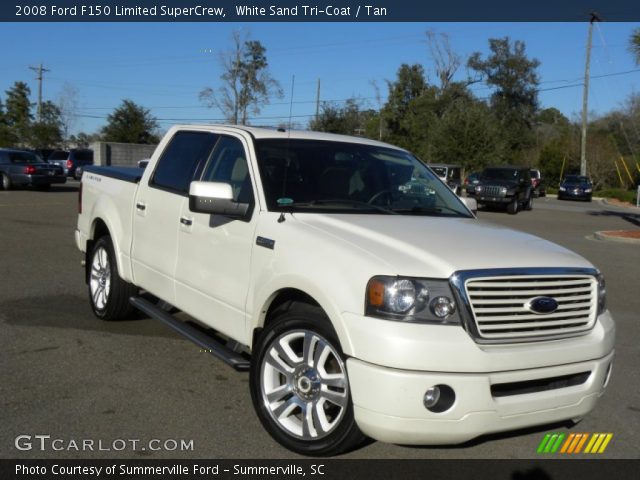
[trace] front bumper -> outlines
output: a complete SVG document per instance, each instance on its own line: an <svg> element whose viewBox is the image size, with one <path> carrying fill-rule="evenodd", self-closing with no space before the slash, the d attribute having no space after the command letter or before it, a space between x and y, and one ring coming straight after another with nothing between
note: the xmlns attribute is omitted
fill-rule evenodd
<svg viewBox="0 0 640 480"><path fill-rule="evenodd" d="M365 434L377 440L391 443L432 445L462 443L484 434L499 432L582 417L590 412L604 391L614 354L613 351L603 358L578 363L535 369L474 374L406 371L377 366L350 357L347 364L356 422ZM591 372L586 382L579 385L538 392L496 397L491 394L491 385L559 377L583 372ZM426 409L423 403L424 394L429 387L442 384L450 386L456 394L452 407L441 413L434 413Z"/></svg>
<svg viewBox="0 0 640 480"><path fill-rule="evenodd" d="M476 198L479 203L496 204L507 204L513 201L514 197L497 197L478 195L476 193Z"/></svg>
<svg viewBox="0 0 640 480"><path fill-rule="evenodd" d="M459 325L435 325L396 322L347 313L341 315L349 339L342 345L349 358L347 364L356 421L363 432L375 439L393 443L418 444L442 444L461 443L481 435L581 417L590 411L604 391L607 372L614 355L615 325L608 311L599 316L593 328L584 334L567 338L524 343L498 344L479 344ZM504 396L492 396L491 385L509 384L574 375L590 371L588 379L583 384L548 390ZM448 385L454 390L456 398L452 406L442 413L433 413L424 407L423 398L427 389L438 384Z"/></svg>

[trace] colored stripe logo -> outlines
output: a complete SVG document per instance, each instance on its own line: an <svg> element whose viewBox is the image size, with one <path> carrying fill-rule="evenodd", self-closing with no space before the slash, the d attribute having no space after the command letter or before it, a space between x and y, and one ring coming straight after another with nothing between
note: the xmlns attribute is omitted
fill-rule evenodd
<svg viewBox="0 0 640 480"><path fill-rule="evenodd" d="M568 435L561 433L549 433L544 436L537 449L537 454L578 454L582 453L587 454L602 454L606 449L613 436L613 433L572 433Z"/></svg>

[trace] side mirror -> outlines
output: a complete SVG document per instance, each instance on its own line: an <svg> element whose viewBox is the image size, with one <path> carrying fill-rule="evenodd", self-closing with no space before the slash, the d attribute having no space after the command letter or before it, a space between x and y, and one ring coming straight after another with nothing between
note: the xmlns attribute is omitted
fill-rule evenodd
<svg viewBox="0 0 640 480"><path fill-rule="evenodd" d="M249 211L251 205L247 203L240 203L233 201L233 190L231 185L227 183L217 182L208 182L194 181L190 183L189 194L189 210L196 213L217 214L236 219L244 219Z"/></svg>
<svg viewBox="0 0 640 480"><path fill-rule="evenodd" d="M471 212L475 215L477 214L478 206L477 201L475 198L469 197L460 197L463 202Z"/></svg>

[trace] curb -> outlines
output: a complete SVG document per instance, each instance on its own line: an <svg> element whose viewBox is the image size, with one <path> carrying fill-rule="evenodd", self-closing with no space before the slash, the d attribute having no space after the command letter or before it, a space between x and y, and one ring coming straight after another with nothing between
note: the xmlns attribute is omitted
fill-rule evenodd
<svg viewBox="0 0 640 480"><path fill-rule="evenodd" d="M598 231L593 234L594 238L598 240L605 241L611 241L615 242L640 245L640 238L633 238L617 236L616 237L615 233L622 232L628 232L623 230L618 230L616 231Z"/></svg>
<svg viewBox="0 0 640 480"><path fill-rule="evenodd" d="M613 207L626 208L631 209L634 211L639 212L640 208L632 204L624 205L610 203L607 198L602 198L602 202L607 205Z"/></svg>

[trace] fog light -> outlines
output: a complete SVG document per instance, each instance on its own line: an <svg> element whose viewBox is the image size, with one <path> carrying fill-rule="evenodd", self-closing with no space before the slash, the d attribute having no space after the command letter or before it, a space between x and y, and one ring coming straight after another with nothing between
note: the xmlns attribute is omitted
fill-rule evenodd
<svg viewBox="0 0 640 480"><path fill-rule="evenodd" d="M430 308L432 312L436 317L441 318L445 318L453 313L455 309L455 305L453 301L447 297L443 296L439 296L434 298L430 303Z"/></svg>
<svg viewBox="0 0 640 480"><path fill-rule="evenodd" d="M442 384L438 384L427 389L423 398L423 404L428 410L434 413L441 413L450 409L454 404L456 396L453 390L450 386Z"/></svg>
<svg viewBox="0 0 640 480"><path fill-rule="evenodd" d="M440 398L440 391L439 387L435 386L428 389L425 393L423 401L426 408L429 409L433 408L438 402Z"/></svg>

